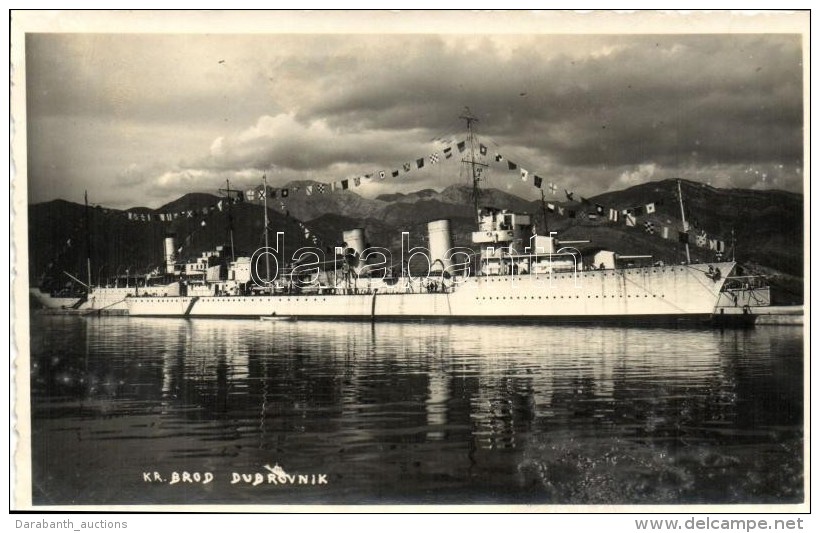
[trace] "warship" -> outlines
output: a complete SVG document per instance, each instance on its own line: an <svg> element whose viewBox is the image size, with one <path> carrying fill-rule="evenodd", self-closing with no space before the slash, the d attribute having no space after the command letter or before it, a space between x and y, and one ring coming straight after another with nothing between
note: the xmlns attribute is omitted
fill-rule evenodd
<svg viewBox="0 0 820 533"><path fill-rule="evenodd" d="M190 275L169 293L126 296L124 303L130 316L179 317L275 317L279 319L434 320L488 320L505 321L667 324L752 323L751 305L769 305L768 287L758 283L753 286L734 278L735 261L691 264L687 245L687 263L676 265L652 262L650 256L624 256L610 250L601 250L587 259L572 245L587 241L561 241L554 231L539 235L532 215L480 205L479 181L484 163L476 159L477 142L473 130L474 117L466 114L468 152L463 165L472 180L476 227L470 237L473 247L454 248L450 222L445 219L427 222L426 248L409 248L407 231L402 233L402 252L397 261L383 248L369 248L362 228L349 229L342 234L343 244L327 259L319 249L284 258L283 234L277 234L276 246L268 246L267 204L264 208L265 247L253 255L217 265L224 249L202 254L197 266L175 264L173 237L166 238L166 265L168 274L194 273L202 277L189 283ZM649 264L635 266L640 259Z"/></svg>
<svg viewBox="0 0 820 533"><path fill-rule="evenodd" d="M735 262L691 263L687 244L687 262L667 265L648 256L624 256L613 250L601 250L587 258L574 245L590 241L564 241L554 232L539 232L532 215L480 205L479 181L483 164L476 156L476 138L473 132L474 118L466 115L469 150L462 163L472 180L476 227L470 236L471 247L455 247L449 219L432 220L427 223L426 247L409 248L409 233L403 231L401 256L394 260L387 249L369 247L362 227L341 232L343 244L326 257L325 250L301 248L293 257L284 257L284 233L278 232L273 247L268 242L269 225L267 203L262 206L265 246L248 257L235 257L232 245L219 247L190 262L177 261L177 247L173 234L164 238L164 272L155 273L153 282L131 287L92 287L89 279L84 296L76 299L38 297L45 306L92 312L158 317L268 317L270 321L302 319L418 320L490 320L505 321L667 324L753 324L753 307L769 305L769 288L763 282L737 277ZM681 216L686 229L682 197Z"/></svg>
<svg viewBox="0 0 820 533"><path fill-rule="evenodd" d="M401 274L393 276L385 253L364 247L364 230L355 229L344 232L345 249L329 262L332 268L322 269L323 261L316 250L313 262L294 261L292 266L268 277L256 273L265 270L264 259L279 247L230 262L227 278L199 283L184 281L171 288L175 294L155 295L148 291L124 298L130 316L207 317L291 317L295 319L335 319L518 320L544 322L711 323L736 263L730 262L619 268L620 255L603 249L594 256L594 268L587 268L580 253L553 235L533 235L530 215L483 208L478 230L471 236L478 249L452 248L448 220L439 220L428 223L429 249L407 249L412 258L403 257ZM427 271L414 276L411 266L412 260L429 264ZM740 288L740 306L751 296L751 289Z"/></svg>

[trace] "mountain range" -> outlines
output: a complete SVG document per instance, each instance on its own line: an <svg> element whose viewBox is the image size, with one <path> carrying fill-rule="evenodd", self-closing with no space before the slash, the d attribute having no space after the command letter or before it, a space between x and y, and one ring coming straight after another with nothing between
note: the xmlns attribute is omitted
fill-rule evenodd
<svg viewBox="0 0 820 533"><path fill-rule="evenodd" d="M61 284L69 280L64 271L85 280L87 249L91 250L92 279L95 283L126 272L147 272L163 263L163 238L170 233L176 237L180 258L189 259L230 241L229 225L233 226L234 248L237 254L249 254L264 243L262 206L245 202L202 214L202 209L214 206L221 198L208 193L189 193L156 209L136 207L123 211L96 207L87 209L82 205L61 200L29 205L29 274L33 284L42 281ZM440 191L430 189L365 198L350 190L321 194L291 194L285 199L269 200L269 227L271 232L284 231L286 255L303 246L330 247L341 244L343 230L364 227L369 245L388 247L397 254L401 244L401 231L411 232L411 246L426 244L426 222L444 218L450 219L454 245L473 247L469 235L475 228L472 188L455 184ZM693 261L713 261L716 252L694 245L694 235L704 232L711 238L725 241L728 258L733 255L749 272L766 274L775 288L772 293L777 303L802 302L803 252L804 238L803 195L775 190L722 189L695 182L680 180L685 215L691 226L690 254ZM677 237L682 225L677 180L650 182L586 199L546 194L544 200L529 201L497 189L481 190L480 205L533 214L539 231L555 231L561 241L591 241L573 245L585 253L607 248L623 255L651 255L653 259L675 264L685 260L685 252ZM169 222L128 220L127 213L150 214L190 211L196 214ZM638 216L634 228L624 224L623 210L652 204L655 212ZM291 190L319 184L301 180L284 186ZM610 208L618 213L618 222L609 221ZM662 238L662 227L668 227L669 239ZM86 232L86 217L91 230Z"/></svg>

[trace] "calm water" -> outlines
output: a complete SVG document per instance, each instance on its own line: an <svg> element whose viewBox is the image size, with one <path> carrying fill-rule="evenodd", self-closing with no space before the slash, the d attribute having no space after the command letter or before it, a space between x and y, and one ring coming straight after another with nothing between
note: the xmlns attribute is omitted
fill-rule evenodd
<svg viewBox="0 0 820 533"><path fill-rule="evenodd" d="M688 330L394 323L283 322L32 316L32 416L33 496L35 504L274 503L783 503L803 501L803 333L799 327L761 327L751 331ZM175 472L213 473L210 484L170 483ZM309 484L267 483L301 474ZM264 482L253 486L256 472Z"/></svg>

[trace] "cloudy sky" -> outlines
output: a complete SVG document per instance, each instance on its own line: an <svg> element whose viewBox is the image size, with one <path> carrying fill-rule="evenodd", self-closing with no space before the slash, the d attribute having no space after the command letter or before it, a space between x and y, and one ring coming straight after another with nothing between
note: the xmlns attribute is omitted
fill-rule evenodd
<svg viewBox="0 0 820 533"><path fill-rule="evenodd" d="M659 35L327 34L128 34L36 33L25 37L29 202L63 198L80 202L85 188L94 202L119 208L140 205L156 207L187 192L215 192L228 178L239 187L256 185L264 172L274 187L295 179L336 180L400 167L404 163L440 150L445 146L435 139L463 139L465 125L458 117L467 105L480 120L477 131L484 144L548 181L588 196L651 180L681 177L720 186L803 190L803 70L800 37L774 34ZM468 182L454 160L355 189L364 196ZM538 192L499 165L491 169L486 184L533 198Z"/></svg>

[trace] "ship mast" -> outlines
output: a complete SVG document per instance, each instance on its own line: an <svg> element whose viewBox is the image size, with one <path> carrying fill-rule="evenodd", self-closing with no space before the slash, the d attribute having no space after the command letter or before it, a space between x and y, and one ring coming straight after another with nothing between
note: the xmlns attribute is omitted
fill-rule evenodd
<svg viewBox="0 0 820 533"><path fill-rule="evenodd" d="M680 179L677 180L678 196L680 205L683 228L684 233L688 233L689 228L685 216L681 190ZM691 262L689 249L688 238L685 245L687 264Z"/></svg>
<svg viewBox="0 0 820 533"><path fill-rule="evenodd" d="M262 180L263 184L262 192L264 209L264 243L266 252L265 256L266 276L265 281L270 280L270 276L269 253L267 253L269 249L268 232L268 212L267 203L268 191L266 178L266 174L263 174Z"/></svg>
<svg viewBox="0 0 820 533"><path fill-rule="evenodd" d="M541 205L542 213L544 224L544 234L549 236L549 233L547 219L547 212L544 192L542 188L540 192L541 196Z"/></svg>
<svg viewBox="0 0 820 533"><path fill-rule="evenodd" d="M226 193L227 203L228 229L229 233L231 252L231 256L232 262L235 262L234 240L233 235L233 219L231 209L233 198L232 200L231 193L234 192L239 192L231 189L229 180L226 179L226 189L220 189L220 192Z"/></svg>
<svg viewBox="0 0 820 533"><path fill-rule="evenodd" d="M477 222L480 223L479 200L480 194L479 183L480 177L479 172L481 167L487 167L488 165L484 163L476 161L475 154L476 149L475 144L475 135L473 129L473 124L479 121L470 111L468 107L465 107L465 112L458 117L465 120L467 125L468 135L467 139L470 153L469 158L462 159L462 163L468 164L472 183L472 192L474 207L474 212Z"/></svg>
<svg viewBox="0 0 820 533"><path fill-rule="evenodd" d="M91 242L91 235L90 214L88 202L88 195L86 190L84 195L85 205L85 220L86 232L87 274L87 279L88 283L87 288L90 296L92 286L91 267L91 257L92 253Z"/></svg>

